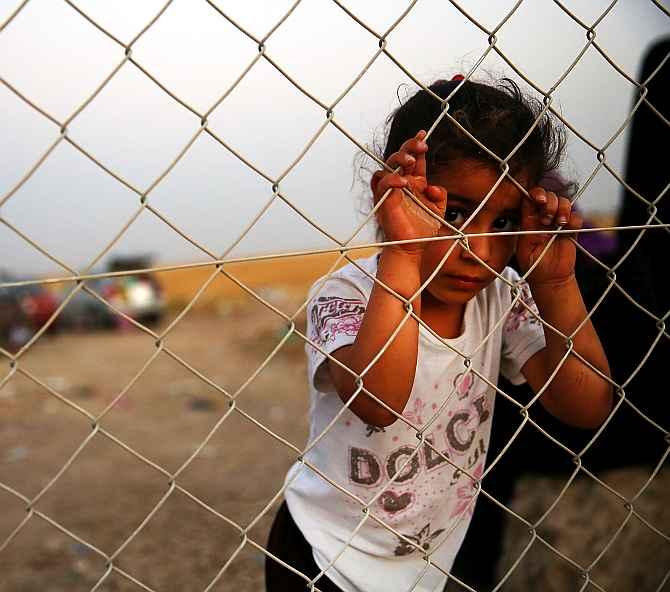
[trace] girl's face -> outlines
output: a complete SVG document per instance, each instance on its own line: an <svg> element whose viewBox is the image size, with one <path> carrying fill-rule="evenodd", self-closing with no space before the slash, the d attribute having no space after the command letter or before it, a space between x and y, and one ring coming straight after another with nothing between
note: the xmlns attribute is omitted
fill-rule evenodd
<svg viewBox="0 0 670 592"><path fill-rule="evenodd" d="M519 230L522 194L516 186L505 178L498 186L483 207L465 229L465 234L492 233L492 236L468 238L470 248L476 256L498 273L502 271L514 253L516 246L516 236L495 236L500 232ZM448 223L459 228L480 204L497 181L499 174L488 165L471 159L461 159L435 171L429 177L429 183L445 187L448 193L445 218ZM448 304L464 304L497 277L484 266L470 253L457 243L438 273L426 288L430 295L440 302ZM426 279L433 273L455 241L430 242L425 249L422 264L422 279ZM526 186L525 175L514 176L522 185ZM454 234L444 225L440 231L441 235Z"/></svg>

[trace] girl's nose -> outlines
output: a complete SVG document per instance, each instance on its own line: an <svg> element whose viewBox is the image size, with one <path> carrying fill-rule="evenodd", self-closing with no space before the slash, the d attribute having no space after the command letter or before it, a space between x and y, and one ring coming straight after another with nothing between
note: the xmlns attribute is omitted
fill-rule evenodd
<svg viewBox="0 0 670 592"><path fill-rule="evenodd" d="M475 237L466 235L467 245L469 246L469 250L462 246L461 249L461 258L474 261L481 260L488 263L491 253L491 237L487 236L479 236Z"/></svg>

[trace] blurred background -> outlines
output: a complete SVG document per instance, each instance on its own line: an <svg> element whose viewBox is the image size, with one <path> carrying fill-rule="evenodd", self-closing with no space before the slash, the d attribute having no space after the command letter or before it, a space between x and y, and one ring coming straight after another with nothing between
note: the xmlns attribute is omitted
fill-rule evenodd
<svg viewBox="0 0 670 592"><path fill-rule="evenodd" d="M106 576L104 554L120 553L114 563L152 590L203 590L231 560L214 590L262 590L262 553L251 545L240 546L239 531L210 509L243 528L260 516L248 535L262 545L275 507L267 509L296 453L251 421L250 417L300 449L307 435L303 340L287 332L289 316L303 327L306 288L334 264L338 253L308 254L304 251L338 249L338 241L364 245L375 240L371 225L359 229L369 196L359 164L360 149L333 125L326 126L299 162L284 175L325 122L327 112L301 92L267 60L260 58L221 103L217 103L258 55L258 42L291 8L292 2L174 0L125 55L125 48L164 6L164 2L0 0L0 104L3 114L0 141L0 393L0 590L88 590L102 578L101 590L141 589L117 570ZM524 76L546 91L556 85L553 106L568 123L568 157L560 173L583 188L578 204L593 227L645 223L647 207L617 180L637 175L635 189L653 201L668 183L661 157L668 135L667 86L656 79L657 115L638 134L639 151L650 170L635 173L631 167L631 124L620 132L640 94L634 84L660 69L667 80L668 3L647 1L522 2L496 33L496 46ZM625 583L648 578L648 590L663 589L670 560L667 531L660 528L667 435L667 408L639 407L662 428L627 418L605 434L591 464L599 478L631 498L649 482L639 500L656 533L624 509L620 499L593 479L576 480L545 525L549 539L580 565L623 553L607 543L620 527L627 553L643 553L627 563L598 560L592 578L607 590L634 589ZM303 0L264 43L267 56L313 97L330 107L378 51L378 39L330 0ZM418 1L387 37L387 51L424 84L471 70L489 47L488 36L459 7L484 28L494 30L515 6L513 2ZM417 85L384 53L334 108L334 120L363 146L381 143L385 118ZM659 360L657 324L613 289L598 310L603 328L620 323L608 338L610 360L621 360L620 383L644 361L634 392L649 394ZM535 442L535 460L518 454L490 485L506 483L498 495L541 517L573 473L570 454L554 446L555 458ZM486 570L470 556L462 576L480 591L491 588L520 555L528 535L500 525L506 514L501 510L470 538ZM658 254L667 251L667 233L640 241L619 276L638 302L660 317L668 310ZM503 589L570 590L581 581L573 565L545 550L525 557ZM383 33L405 12L408 1L341 2L373 30ZM616 263L638 234L630 232L589 234L582 244L608 266ZM513 78L531 95L539 96L492 50L478 66L473 79ZM580 268L587 296L594 305L607 288L606 269L586 257ZM204 263L224 254L227 259L258 258L225 266L227 276ZM62 279L74 274L111 274L85 282L86 291ZM591 45L571 69L588 40L582 22L595 28L595 40L608 60ZM610 516L576 536L599 509ZM170 491L167 477L179 469L181 490ZM312 221L313 225L272 193L276 181L282 196ZM239 393L239 413L229 413L228 397ZM563 441L585 444L584 435L562 434ZM610 171L600 167L595 147L604 151ZM516 427L515 419L502 415L497 426ZM41 514L25 518L28 499ZM254 166L253 170L223 146L217 138ZM142 520L169 494L144 527ZM206 112L209 134L198 130ZM217 8L250 34L241 33ZM512 434L500 429L500 443Z"/></svg>

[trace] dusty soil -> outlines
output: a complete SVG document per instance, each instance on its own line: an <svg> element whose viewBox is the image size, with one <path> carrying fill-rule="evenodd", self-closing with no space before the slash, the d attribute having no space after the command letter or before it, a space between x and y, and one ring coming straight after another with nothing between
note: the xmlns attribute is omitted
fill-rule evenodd
<svg viewBox="0 0 670 592"><path fill-rule="evenodd" d="M204 590L241 543L240 531L178 490L170 490L170 475L182 467L177 484L243 529L256 518L280 488L286 471L297 454L235 410L230 412L229 397L198 378L163 351L118 402L96 424L101 428L92 435L94 422L21 373L15 374L0 392L0 482L29 499L35 498L86 440L73 463L33 505L34 514L0 554L0 591L88 590L105 574L105 560L85 544L89 543L109 556L125 545L113 562L154 590ZM21 359L19 368L43 382L85 412L96 418L131 381L156 349L154 339L132 328L124 332L45 336ZM232 395L265 359L285 333L284 321L261 306L250 305L218 316L188 315L164 340L166 346L226 392ZM307 435L306 407L307 403L302 343L291 337L262 373L237 396L236 408L300 448ZM213 590L261 590L263 554L246 544ZM26 516L26 502L0 487L0 545ZM262 515L248 533L250 539L264 543L275 506ZM141 589L117 573L110 574L99 590L136 590ZM201 452L184 467L192 453L222 417L226 417ZM138 535L126 542L160 500L170 494ZM161 472L112 441L116 438L165 471ZM83 542L66 535L47 521L54 520ZM3 378L9 367L3 363Z"/></svg>
<svg viewBox="0 0 670 592"><path fill-rule="evenodd" d="M535 537L518 521L510 516L503 552L498 569L498 577L503 578L511 570L503 589L507 592L524 592L530 590L541 590L545 592L562 592L568 590L597 590L571 562L575 562L588 569L590 582L609 592L646 592L667 590L670 583L670 515L667 510L670 475L667 470L657 475L639 497L635 497L652 475L652 468L639 466L606 471L597 477L621 495L634 500L631 507L627 507L622 499L589 477L579 479L570 486L564 496L536 529L536 533L553 546L552 550ZM512 510L532 522L539 520L557 497L568 477L528 475L517 482ZM514 563L529 547L517 569L513 569Z"/></svg>

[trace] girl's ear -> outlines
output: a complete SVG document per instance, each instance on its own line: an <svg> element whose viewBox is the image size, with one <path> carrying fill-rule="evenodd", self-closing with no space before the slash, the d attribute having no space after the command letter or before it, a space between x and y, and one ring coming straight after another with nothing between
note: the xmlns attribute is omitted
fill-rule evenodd
<svg viewBox="0 0 670 592"><path fill-rule="evenodd" d="M377 191L379 183L383 177L385 172L381 170L377 170L372 176L370 180L370 186L372 191L373 197L373 207L377 204L378 198ZM374 217L378 226L378 229L381 228L380 212L381 211L377 210ZM378 235L377 238L381 238ZM381 239L383 240L383 236Z"/></svg>
<svg viewBox="0 0 670 592"><path fill-rule="evenodd" d="M377 198L376 194L378 185L383 176L385 172L381 170L377 170L372 176L370 182L371 189L374 197L374 202L376 203Z"/></svg>

